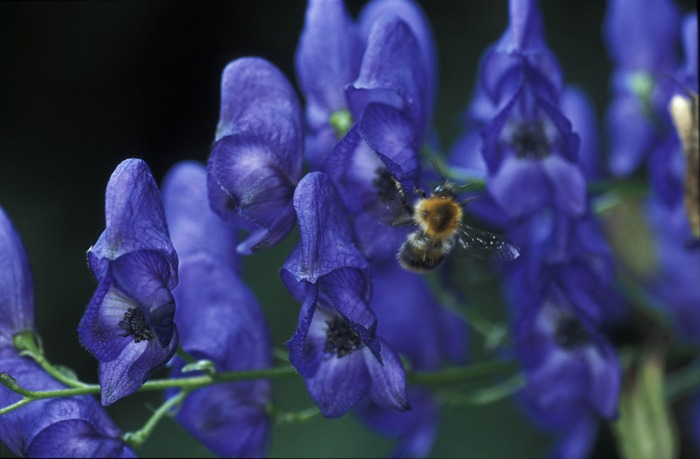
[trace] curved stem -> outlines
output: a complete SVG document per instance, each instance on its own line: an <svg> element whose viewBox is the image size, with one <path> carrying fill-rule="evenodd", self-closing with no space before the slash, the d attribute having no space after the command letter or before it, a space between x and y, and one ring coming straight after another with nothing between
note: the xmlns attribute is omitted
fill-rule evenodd
<svg viewBox="0 0 700 459"><path fill-rule="evenodd" d="M191 390L184 390L165 401L153 414L140 430L137 431L125 433L122 438L128 444L133 447L138 447L146 441L162 418L168 413L170 409L182 403Z"/></svg>

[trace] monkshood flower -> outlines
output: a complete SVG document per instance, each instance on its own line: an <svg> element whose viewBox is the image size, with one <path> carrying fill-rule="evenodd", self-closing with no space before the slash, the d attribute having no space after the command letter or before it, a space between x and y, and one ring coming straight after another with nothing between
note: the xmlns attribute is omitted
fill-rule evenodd
<svg viewBox="0 0 700 459"><path fill-rule="evenodd" d="M262 58L239 58L228 65L223 72L220 115L214 144L207 167L210 205L220 217L250 232L247 239L239 244L237 252L245 254L276 245L294 226L293 191L302 173L302 138L301 110L298 98L287 78L272 64Z"/></svg>
<svg viewBox="0 0 700 459"><path fill-rule="evenodd" d="M480 64L480 76L484 92L490 103L497 107L501 106L514 96L522 84L532 85L532 91L556 103L562 87L562 72L557 58L547 46L544 35L543 23L537 0L509 0L509 25L502 37L486 52ZM477 107L483 112L484 108L480 103Z"/></svg>
<svg viewBox="0 0 700 459"><path fill-rule="evenodd" d="M135 457L134 452L123 443L120 437L121 433L98 402L90 395L66 398L37 400L0 416L0 439L15 455L30 457ZM37 391L61 389L66 388L54 379L30 358L20 356L13 346L13 336L18 333L29 331L35 332L33 282L26 253L18 236L4 210L0 206L0 371L10 376L24 389ZM0 407L4 408L20 400L22 396L0 384Z"/></svg>
<svg viewBox="0 0 700 459"><path fill-rule="evenodd" d="M405 190L412 191L419 181L419 154L427 121L426 72L423 66L420 47L408 25L395 16L381 16L373 26L358 79L346 91L353 113L361 113L353 126L326 158L323 169L331 176L344 204L355 217L354 225L359 245L364 255L373 260L392 258L406 236L406 228L393 228L392 224L405 210L398 195L397 180Z"/></svg>
<svg viewBox="0 0 700 459"><path fill-rule="evenodd" d="M34 331L34 300L33 281L27 257L19 237L4 210L0 206L0 349L13 346L13 335L25 331Z"/></svg>
<svg viewBox="0 0 700 459"><path fill-rule="evenodd" d="M676 50L679 38L680 13L676 4L671 0L640 1L636 0L616 0L608 2L603 28L605 42L615 66L615 72L612 79L613 100L606 114L607 131L615 134L610 136L611 140L609 166L611 172L616 175L629 175L639 168L663 139L664 135L657 127L661 118L668 127L669 121L666 109L668 99L676 83L661 75L672 75L678 68L678 58ZM652 112L659 115L652 117Z"/></svg>
<svg viewBox="0 0 700 459"><path fill-rule="evenodd" d="M582 217L570 218L549 209L544 209L508 229L508 237L522 248L524 254L514 265L518 270L514 277L521 276L522 288L528 288L532 293L545 291L551 281L557 283L571 300L572 305L582 314L595 321L603 321L609 310L606 300L614 272L614 260L609 246L605 240L599 223L589 211Z"/></svg>
<svg viewBox="0 0 700 459"><path fill-rule="evenodd" d="M321 169L326 158L344 132L335 131L343 117L348 126L361 115L365 105L372 100L406 107L418 104L424 107L413 112L420 117L428 117L435 99L436 72L434 43L428 21L419 6L411 0L375 0L364 7L356 24L351 20L343 1L312 0L308 4L304 26L295 56L295 67L298 81L307 101L305 114L306 124L306 156L313 169ZM395 34L381 25L383 36L373 36L375 26L384 17L400 18L412 31L411 43L404 42L408 38ZM412 49L414 40L418 45L419 61L404 59L405 49ZM422 129L421 136L425 133L427 121L419 121L416 129ZM418 74L413 66L419 62L425 76ZM377 69L384 75L376 75ZM351 94L358 91L365 94Z"/></svg>
<svg viewBox="0 0 700 459"><path fill-rule="evenodd" d="M469 131L454 146L450 155L450 163L478 178L488 177L487 186L489 197L475 201L472 208L481 216L497 224L503 222L502 212L509 221L522 218L544 207L552 206L568 216L582 215L586 205L585 175L578 162L579 136L572 131L571 124L560 108L562 76L557 59L545 44L542 22L537 2L533 0L511 0L510 5L510 24L501 39L485 53L481 63L478 83L468 114ZM576 116L591 119L579 103L571 108Z"/></svg>
<svg viewBox="0 0 700 459"><path fill-rule="evenodd" d="M441 306L434 297L422 276L404 270L392 259L379 264L372 264L374 290L371 305L377 316L379 333L395 350L410 361L411 368L417 371L435 370L447 361L454 363L463 363L466 359L465 345L466 331L464 322ZM384 408L367 399L359 404L356 411L361 420L376 433L398 439L397 445L392 453L393 457L427 457L431 451L438 428L439 412L430 392L424 388L408 386L408 395L411 402L411 411L401 412Z"/></svg>
<svg viewBox="0 0 700 459"><path fill-rule="evenodd" d="M159 190L146 163L139 159L127 159L116 168L107 185L105 207L106 227L96 243L88 251L89 266L99 284L78 327L80 342L99 360L99 379L103 405L108 405L138 389L153 373L164 366L175 352L178 342L178 332L174 323L175 305L171 292L177 283L178 258L170 240Z"/></svg>
<svg viewBox="0 0 700 459"><path fill-rule="evenodd" d="M572 131L571 123L554 104L533 91L531 86L523 84L510 101L482 132L483 153L489 174L487 189L494 200L510 219L522 218L544 207L552 207L569 217L582 216L586 207L586 187L585 176L578 162L579 136Z"/></svg>
<svg viewBox="0 0 700 459"><path fill-rule="evenodd" d="M190 355L198 359L207 359L214 363L217 371L237 371L268 367L272 364L270 337L260 308L253 294L237 274L238 261L235 255L235 229L224 222L208 206L206 169L195 161L175 164L165 177L162 188L164 206L173 242L180 258L178 286L172 291L178 306L174 317L180 333L180 346ZM261 457L266 453L269 424L267 406L271 399L271 386L268 380L253 380L239 382L223 383L196 390L189 394L174 417L197 439L215 453L225 457ZM192 376L192 373L179 373L185 362L176 357L172 371L174 375Z"/></svg>
<svg viewBox="0 0 700 459"><path fill-rule="evenodd" d="M37 400L0 416L0 439L14 454L23 457L136 457L134 451L123 443L120 432L97 400L91 396L74 397ZM0 350L0 371L10 374L23 389L38 391L65 389L31 359L19 356L13 349ZM5 407L20 400L23 397L0 384L0 407Z"/></svg>
<svg viewBox="0 0 700 459"><path fill-rule="evenodd" d="M621 376L619 364L613 347L599 331L596 324L580 313L571 303L572 298L568 296L553 282L540 294L532 294L529 289L515 288L510 293L522 303L513 326L514 349L523 366L527 384L523 390L521 400L532 416L545 426L564 434L564 440L558 447L568 451L567 457L586 457L585 448L590 448L597 428L591 417L601 417L608 420L616 418ZM582 449L583 453L574 454L571 450Z"/></svg>
<svg viewBox="0 0 700 459"><path fill-rule="evenodd" d="M298 327L288 343L290 361L304 378L309 392L325 417L339 417L345 414L367 395L378 405L401 411L408 409L405 373L397 353L375 333L377 323L375 314L369 307L372 285L367 262L351 241L352 230L329 177L322 172L313 172L304 177L295 191L294 202L300 229L301 240L282 268L281 275L284 283L302 305Z"/></svg>

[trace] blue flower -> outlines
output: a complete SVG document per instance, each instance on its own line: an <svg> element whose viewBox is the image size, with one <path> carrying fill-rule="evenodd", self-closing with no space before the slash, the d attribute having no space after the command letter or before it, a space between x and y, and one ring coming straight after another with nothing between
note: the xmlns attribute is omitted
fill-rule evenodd
<svg viewBox="0 0 700 459"><path fill-rule="evenodd" d="M37 400L0 416L0 439L15 455L30 457L135 457L134 452L122 442L119 430L113 423L101 405L91 396ZM22 388L35 391L54 390L65 388L29 358L21 357L13 345L13 335L28 331L35 332L33 283L27 256L19 238L4 210L0 206L0 371L12 377ZM22 396L12 391L4 385L0 385L0 407L4 408L21 400Z"/></svg>
<svg viewBox="0 0 700 459"><path fill-rule="evenodd" d="M562 86L562 72L557 58L546 45L541 15L537 0L509 0L509 25L501 38L486 52L480 64L480 80L484 90L484 95L495 108L501 107L516 94L523 84L530 85L535 93L553 102L557 102ZM480 105L482 114L486 107Z"/></svg>
<svg viewBox="0 0 700 459"><path fill-rule="evenodd" d="M533 91L531 86L523 85L510 101L482 132L483 142L483 154L489 171L488 191L500 208L512 219L524 217L543 207L552 207L569 216L578 216L583 214L586 204L586 189L585 176L578 162L579 137L572 131L571 124L555 105Z"/></svg>
<svg viewBox="0 0 700 459"><path fill-rule="evenodd" d="M463 363L466 359L466 330L464 322L441 306L430 292L424 277L404 270L392 259L379 264L372 265L374 290L371 305L377 316L381 336L398 352L410 361L411 368L418 372L438 369L443 362ZM430 391L423 388L409 386L408 393L411 403L411 411L399 412L379 406L370 400L366 400L359 404L356 411L361 420L373 430L383 435L398 439L397 445L392 453L393 457L425 457L430 454L438 429L439 411Z"/></svg>
<svg viewBox="0 0 700 459"><path fill-rule="evenodd" d="M657 75L671 74L676 71L678 58L675 52L679 37L680 13L677 6L670 0L653 0L642 4L635 0L615 0L609 2L603 27L605 41L615 65L615 72L612 79L613 99L606 113L607 128L611 135L609 168L614 175L627 175L632 173L644 162L663 139L663 135L658 128L658 120L650 117L651 112L659 113L668 125L666 106L674 82L666 77L657 79Z"/></svg>
<svg viewBox="0 0 700 459"><path fill-rule="evenodd" d="M347 109L344 91L345 86L354 80L358 73L362 56L363 47L359 34L342 1L330 2L323 0L310 0L307 7L304 26L295 55L295 68L299 84L306 99L305 119L306 123L305 156L313 169L320 169L325 157L332 149L338 140L337 134L331 125L331 115Z"/></svg>
<svg viewBox="0 0 700 459"><path fill-rule="evenodd" d="M560 101L563 83L562 73L557 58L546 45L538 3L533 0L511 0L510 5L510 24L500 40L485 53L480 65L479 80L467 112L467 133L454 145L450 154L450 163L478 178L487 178L488 196L473 203L470 207L476 214L497 225L525 217L543 207L553 206L559 211L570 216L582 215L586 204L585 175L579 163L579 139L563 111L568 110L577 119L590 120L590 110L578 92L564 91L565 97ZM585 124L584 133L590 132L590 124ZM588 140L586 154L590 156Z"/></svg>
<svg viewBox="0 0 700 459"><path fill-rule="evenodd" d="M34 301L33 280L26 254L18 236L3 208L0 206L0 349L12 346L14 334L25 331L34 331Z"/></svg>
<svg viewBox="0 0 700 459"><path fill-rule="evenodd" d="M250 231L249 237L238 246L238 253L249 254L259 249L274 246L289 232L294 224L294 211L292 205L293 190L302 174L302 132L300 104L292 86L283 74L272 64L262 58L241 58L230 63L223 72L221 110L214 146L207 167L210 204L220 217Z"/></svg>
<svg viewBox="0 0 700 459"><path fill-rule="evenodd" d="M612 346L598 330L595 324L573 306L569 297L552 283L542 295L528 295L521 290L513 293L523 304L513 326L514 349L523 366L528 385L523 389L523 401L530 407L531 413L546 425L569 431L592 414L608 419L614 419L619 411L617 407L620 388L620 369L616 354Z"/></svg>
<svg viewBox="0 0 700 459"><path fill-rule="evenodd" d="M108 405L138 389L153 373L165 365L174 353L178 343L177 329L174 324L175 304L171 292L177 283L178 258L170 240L159 191L146 163L138 159L129 159L122 162L113 173L107 186L105 207L106 227L95 245L88 250L88 258L90 267L99 284L78 327L80 341L99 361L99 379L102 390L102 404Z"/></svg>
<svg viewBox="0 0 700 459"><path fill-rule="evenodd" d="M424 65L420 46L408 25L396 16L382 16L374 23L358 79L346 89L348 101L357 121L326 158L323 169L331 176L344 204L355 217L354 224L359 246L365 256L373 260L392 258L407 235L407 228L395 228L391 225L398 217L406 214L398 193L396 180L407 190L412 190L418 184L420 168L419 153L427 126L430 102L427 98L427 70Z"/></svg>
<svg viewBox="0 0 700 459"><path fill-rule="evenodd" d="M369 396L375 403L401 411L408 409L404 370L398 355L388 344L375 335L376 317L368 305L371 295L371 281L367 262L351 242L352 232L339 200L327 175L316 171L303 178L295 191L294 203L300 228L301 240L284 265L281 274L286 286L302 304L298 327L288 343L290 361L304 378L310 394L325 417L339 417L345 414L365 396Z"/></svg>
<svg viewBox="0 0 700 459"><path fill-rule="evenodd" d="M269 367L271 363L271 344L264 318L255 297L237 274L238 261L235 255L235 229L221 220L207 205L206 169L194 161L175 164L163 181L163 200L174 244L180 256L179 285L172 291L177 303L175 319L180 335L180 346L194 358L211 360L219 371L237 371ZM267 446L269 423L267 408L271 398L271 384L266 379L224 383L196 390L188 395L175 417L193 436L217 454L227 457L264 457ZM173 366L173 375L192 375L179 372L185 362L177 358Z"/></svg>
<svg viewBox="0 0 700 459"><path fill-rule="evenodd" d="M333 117L343 112L358 120L369 101L380 101L396 105L415 106L414 114L426 118L415 126L424 133L435 96L436 77L435 48L429 24L419 6L411 0L376 0L367 4L362 10L357 25L352 21L343 2L310 1L306 13L306 19L295 57L295 68L300 85L307 100L306 115L306 156L313 169L321 169L326 158L344 132L336 132L331 123ZM393 33L393 26L377 25L398 20L411 29L410 38L402 31ZM404 59L407 52L411 53L411 60Z"/></svg>

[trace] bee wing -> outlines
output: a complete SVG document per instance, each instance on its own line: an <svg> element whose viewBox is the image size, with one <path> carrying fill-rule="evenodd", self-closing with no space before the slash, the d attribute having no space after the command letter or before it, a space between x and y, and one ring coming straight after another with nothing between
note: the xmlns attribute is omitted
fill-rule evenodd
<svg viewBox="0 0 700 459"><path fill-rule="evenodd" d="M493 259L505 261L513 260L519 256L520 252L519 248L502 236L488 231L475 228L463 224L458 239L460 245L468 253L481 260Z"/></svg>

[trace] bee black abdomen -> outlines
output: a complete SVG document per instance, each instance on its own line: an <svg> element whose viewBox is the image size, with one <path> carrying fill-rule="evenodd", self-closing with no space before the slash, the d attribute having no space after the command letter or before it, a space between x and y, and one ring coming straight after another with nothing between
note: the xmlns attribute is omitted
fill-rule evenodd
<svg viewBox="0 0 700 459"><path fill-rule="evenodd" d="M452 241L442 241L436 242L422 231L416 231L410 235L401 247L397 255L398 260L402 267L408 270L421 273L435 269L445 258L451 249L453 244Z"/></svg>

